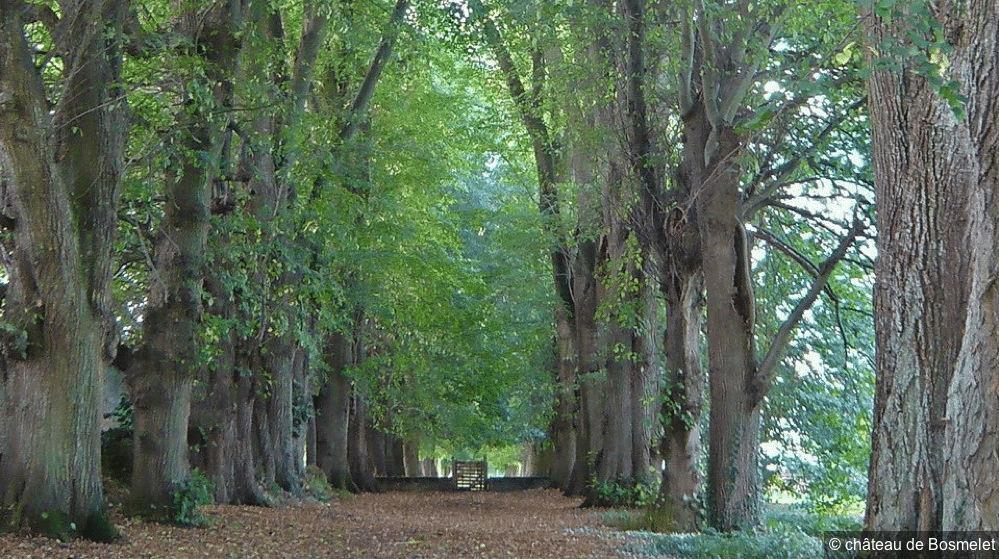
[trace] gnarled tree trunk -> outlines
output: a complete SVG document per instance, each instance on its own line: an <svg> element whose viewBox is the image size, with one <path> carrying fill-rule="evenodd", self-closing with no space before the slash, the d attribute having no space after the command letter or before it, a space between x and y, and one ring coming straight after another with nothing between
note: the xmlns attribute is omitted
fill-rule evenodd
<svg viewBox="0 0 999 560"><path fill-rule="evenodd" d="M266 499L256 479L252 442L253 412L256 395L253 378L248 373L247 363L236 354L236 334L232 328L219 334L217 355L212 365L199 371L199 381L192 402L188 440L191 450L191 465L201 469L214 484L216 502L222 504L266 505ZM208 311L229 323L235 320L235 303L215 273L206 276L206 288L215 303Z"/></svg>
<svg viewBox="0 0 999 560"><path fill-rule="evenodd" d="M111 254L126 133L124 101L115 91L121 72L120 40L125 3L113 1L88 1L63 4L51 33L64 70L58 99L50 100L26 37L26 7L19 2L1 1L0 6L0 165L7 181L7 195L13 226L14 261L9 265L4 319L24 333L4 341L7 361L3 376L3 415L0 448L0 498L8 524L25 524L42 533L63 538L76 534L107 541L116 533L104 516L100 468L99 407L104 370L118 344L110 304Z"/></svg>
<svg viewBox="0 0 999 560"><path fill-rule="evenodd" d="M700 364L701 306L702 280L699 273L681 269L669 278L670 285L665 288L667 313L665 337L666 373L660 414L664 424L659 450L664 463L658 508L669 519L673 530L690 531L695 529L699 520L698 502L701 492L702 477L698 464L702 451L700 427L704 402L703 390L707 383Z"/></svg>
<svg viewBox="0 0 999 560"><path fill-rule="evenodd" d="M711 132L718 137L717 164L697 195L696 207L700 234L707 303L708 373L711 404L710 414L708 474L708 510L713 526L722 530L753 527L759 520L759 489L758 470L760 403L762 398L753 389L756 372L754 345L754 300L751 285L749 255L745 231L737 212L740 194L740 176L734 158L741 144L733 130L722 127Z"/></svg>

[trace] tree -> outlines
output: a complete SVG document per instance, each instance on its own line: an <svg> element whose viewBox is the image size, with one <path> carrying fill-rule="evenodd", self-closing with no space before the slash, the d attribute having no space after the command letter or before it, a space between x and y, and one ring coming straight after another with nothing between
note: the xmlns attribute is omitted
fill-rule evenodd
<svg viewBox="0 0 999 560"><path fill-rule="evenodd" d="M232 38L241 23L223 6L217 5L202 18L189 10L177 16L179 34L183 36L180 61L174 69L180 90L172 92L182 110L173 116L176 126L167 139L169 164L163 178L163 214L153 250L153 267L142 326L142 339L126 370L134 416L133 456L130 501L134 512L165 513L173 506L173 493L189 480L188 429L193 381L202 365L200 343L206 245L210 224L212 188L218 178L225 124L215 117L219 107L231 105L231 81L238 53ZM199 39L210 37L215 41L210 46Z"/></svg>
<svg viewBox="0 0 999 560"><path fill-rule="evenodd" d="M621 16L610 3L593 2L550 23L543 19L559 13L550 6L533 6L529 11L502 18L476 5L485 40L493 52L517 113L529 137L537 171L539 210L544 218L545 236L550 240L553 281L558 300L555 310L559 394L552 429L556 455L554 471L566 494L587 494L586 505L597 504L594 484L640 484L649 477L655 396L660 369L658 304L652 296L647 259L630 216L642 166L632 166L631 156L648 148L641 145L642 139L616 133L616 125L633 108L616 79L625 56L623 44L614 37L613 29ZM530 51L530 87L525 86L511 44L526 37L505 38L500 27L529 26L526 49ZM561 214L565 194L576 190L574 232ZM565 37L560 36L561 26L575 30ZM619 92L612 98L605 92L614 88Z"/></svg>
<svg viewBox="0 0 999 560"><path fill-rule="evenodd" d="M353 441L357 477L362 483L359 489L372 491L372 475L366 471L365 449L362 444L365 433L359 429L359 418L351 427L350 416L353 385L346 369L363 361L365 357L361 351L365 309L355 301L353 307L341 310L348 318L341 332L330 332L323 335L329 368L316 396L317 465L325 472L329 481L337 488L358 489L357 483L351 480L349 450ZM370 163L367 152L368 110L377 85L392 55L410 4L407 0L398 0L395 4L378 45L358 86L346 60L331 66L331 82L324 92L327 98L323 106L335 112L339 133L332 140L331 157L338 159L327 171L330 176L336 169L342 177L321 177L312 195L314 201L332 195L324 190L342 187L363 201L368 191L367 176ZM339 280L349 289L355 280L357 272L352 265L347 265ZM354 215L354 224L360 229L367 217L362 210ZM348 438L351 429L356 433L354 438ZM355 415L364 413L355 408ZM351 88L357 89L351 97Z"/></svg>
<svg viewBox="0 0 999 560"><path fill-rule="evenodd" d="M839 512L863 503L866 494L874 384L874 336L871 297L873 283L874 239L862 239L857 253L847 255L833 273L823 293L802 320L788 344L786 356L777 369L772 388L764 404L761 455L764 489L795 494L811 509L819 513ZM808 285L830 242L821 222L799 219L796 212L826 202L803 196L786 199L780 204L789 208L771 208L754 223L754 238L767 240L754 248L754 270L757 280L757 329L764 337L776 333L797 297ZM811 193L819 197L835 193L841 201L862 198L873 200L873 185L838 183L829 191L818 189ZM869 135L868 123L858 120L853 134L844 135L843 141L857 146L858 153L867 153L862 140ZM869 164L858 168L858 172L870 169Z"/></svg>
<svg viewBox="0 0 999 560"><path fill-rule="evenodd" d="M657 60L648 66L675 73L673 97L683 140L672 188L663 190L646 179L644 220L650 224L645 236L661 269L659 280L674 324L667 326L670 374L662 412L668 432L661 445L665 455L678 459L677 471L664 473L663 491L684 493L662 496L672 515L689 521L690 489L697 486L691 456L697 445L691 421L699 418L701 405L696 347L697 311L690 298L702 276L706 303L706 338L710 410L706 503L710 524L724 531L759 523L759 432L761 409L792 333L865 226L861 214L840 228L823 262L813 265L808 287L780 325L762 356L757 354L756 305L751 255L752 235L747 226L760 210L776 203L790 184L829 181L821 171L810 177L801 171L819 166L814 155L828 148L828 137L856 110L857 102L844 102L803 85L818 76L829 83L849 83L851 75L830 67L818 53L835 48L819 39L801 45L803 34L820 20L838 22L835 32L843 32L842 16L820 3L806 16L790 16L781 3L765 6L742 1L732 7L701 3L676 5L674 16L682 22L678 58ZM823 118L803 117L809 142L787 149L791 119L808 114L807 103L819 103L828 108ZM768 75L802 88L787 98L767 98L760 87ZM634 8L631 13L641 22L641 8Z"/></svg>
<svg viewBox="0 0 999 560"><path fill-rule="evenodd" d="M544 46L539 43L532 45L532 78L531 91L526 88L515 60L498 26L480 2L472 6L482 20L484 38L497 61L514 107L529 138L534 159L538 188L538 209L543 219L543 232L552 245L549 251L554 292L558 298L553 310L555 325L555 343L557 354L555 378L559 387L551 429L551 436L555 457L551 470L556 484L568 494L579 494L592 471L592 456L597 453L599 433L595 424L599 414L587 414L595 397L595 380L580 380L579 371L590 371L595 315L595 307L593 275L595 263L590 258L588 273L586 255L572 263L568 239L560 232L560 185L566 182L563 148L545 118L543 103L551 86L547 82Z"/></svg>
<svg viewBox="0 0 999 560"><path fill-rule="evenodd" d="M125 103L119 91L124 2L107 1L60 2L57 13L48 5L5 1L0 6L0 170L3 174L7 227L14 232L4 254L17 256L5 263L9 282L3 307L8 336L4 342L5 355L0 486L7 523L17 526L23 523L45 534L62 538L77 534L97 540L109 540L117 533L105 518L100 473L99 407L104 368L115 355L117 331L110 303L111 256L126 134ZM35 54L33 44L43 44L51 56Z"/></svg>

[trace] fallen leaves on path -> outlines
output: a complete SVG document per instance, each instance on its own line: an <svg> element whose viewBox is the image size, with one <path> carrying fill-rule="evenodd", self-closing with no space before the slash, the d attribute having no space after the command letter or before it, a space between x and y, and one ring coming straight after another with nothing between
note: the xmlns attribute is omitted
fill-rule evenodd
<svg viewBox="0 0 999 560"><path fill-rule="evenodd" d="M51 558L381 558L605 558L618 556L624 539L601 523L603 511L578 509L579 500L566 498L554 490L533 490L520 492L402 493L364 494L328 503L314 503L275 508L236 506L208 506L203 512L213 521L206 527L184 528L130 519L117 521L124 536L122 542L108 545L86 542L61 543L37 537L0 534L0 557Z"/></svg>

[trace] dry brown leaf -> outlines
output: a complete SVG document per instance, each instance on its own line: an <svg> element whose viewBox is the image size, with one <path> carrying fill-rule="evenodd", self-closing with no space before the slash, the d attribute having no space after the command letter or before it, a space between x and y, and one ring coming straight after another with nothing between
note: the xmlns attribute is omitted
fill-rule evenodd
<svg viewBox="0 0 999 560"><path fill-rule="evenodd" d="M533 490L524 492L406 493L363 494L332 503L313 503L275 508L259 508L244 506L208 506L203 512L214 521L207 527L183 528L118 517L113 519L125 535L121 542L109 545L79 541L67 544L27 535L0 534L0 557L53 558L318 558L601 558L618 557L624 538L601 524L602 511L578 509L579 500L565 498L556 490Z"/></svg>

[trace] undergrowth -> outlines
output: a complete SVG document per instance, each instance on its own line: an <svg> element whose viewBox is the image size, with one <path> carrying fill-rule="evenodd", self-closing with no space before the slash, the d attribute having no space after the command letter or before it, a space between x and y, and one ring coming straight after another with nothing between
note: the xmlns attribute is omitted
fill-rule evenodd
<svg viewBox="0 0 999 560"><path fill-rule="evenodd" d="M697 533L682 533L666 534L650 532L649 521L654 521L646 511L614 511L605 515L605 522L622 530L631 531L627 552L637 557L684 558L820 558L824 555L822 535L827 531L842 531L861 530L863 520L857 515L822 515L807 511L777 506L767 506L762 526L755 530L722 533L709 528Z"/></svg>
<svg viewBox="0 0 999 560"><path fill-rule="evenodd" d="M638 481L622 479L611 482L604 482L590 481L596 506L604 507L645 507L651 505L655 500L658 494L658 482Z"/></svg>

